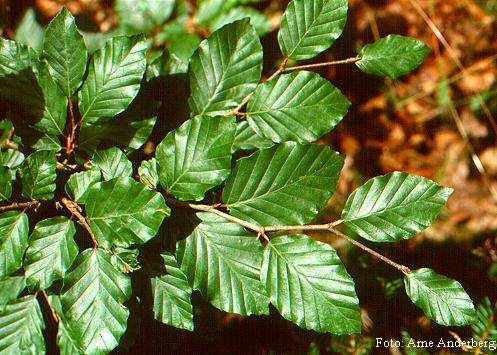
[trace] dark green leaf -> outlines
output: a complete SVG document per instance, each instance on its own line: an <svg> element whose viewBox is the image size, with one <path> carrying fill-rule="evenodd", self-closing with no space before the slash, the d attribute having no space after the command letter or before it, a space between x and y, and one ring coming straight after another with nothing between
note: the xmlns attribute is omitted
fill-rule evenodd
<svg viewBox="0 0 497 355"><path fill-rule="evenodd" d="M18 211L9 211L0 214L0 279L10 275L21 267L24 253L28 245L29 222L26 214Z"/></svg>
<svg viewBox="0 0 497 355"><path fill-rule="evenodd" d="M155 236L164 218L170 214L170 209L166 206L163 196L131 178L122 177L105 182L98 183L91 186L88 191L85 204L86 214L89 220L91 228L100 244L105 247L117 246L128 247L133 244L143 244Z"/></svg>
<svg viewBox="0 0 497 355"><path fill-rule="evenodd" d="M262 47L255 31L247 18L225 26L215 32L206 40L202 41L199 47L190 60L189 74L191 94L189 104L193 115L208 115L213 116L226 114L239 105L245 97L253 91L261 77L263 52Z"/></svg>
<svg viewBox="0 0 497 355"><path fill-rule="evenodd" d="M100 170L96 169L91 169L89 170L72 174L65 185L65 189L68 195L76 202L85 204L88 188L101 180L101 174Z"/></svg>
<svg viewBox="0 0 497 355"><path fill-rule="evenodd" d="M26 281L24 276L14 276L10 277L3 278L0 282L0 311L3 311L5 306L11 301L17 298L19 294L23 291L26 286Z"/></svg>
<svg viewBox="0 0 497 355"><path fill-rule="evenodd" d="M232 148L232 153L233 153L239 150L250 150L258 148L259 149L267 148L272 146L275 144L270 140L260 136L251 128L247 121L242 121L237 124L236 136Z"/></svg>
<svg viewBox="0 0 497 355"><path fill-rule="evenodd" d="M26 159L21 169L22 185L22 193L24 197L34 199L53 199L56 186L55 182L56 176L56 168L57 160L53 151L41 150L33 153Z"/></svg>
<svg viewBox="0 0 497 355"><path fill-rule="evenodd" d="M67 96L71 96L81 84L83 76L85 72L88 55L82 35L79 33L75 23L74 18L67 8L63 7L56 17L48 24L43 45L43 50L52 76L62 91Z"/></svg>
<svg viewBox="0 0 497 355"><path fill-rule="evenodd" d="M434 220L441 210L453 190L449 188L445 188L423 177L400 172L394 172L371 179L352 193L349 197L342 213L342 217L346 226L357 234L366 239L377 242L392 242L409 238L428 227Z"/></svg>
<svg viewBox="0 0 497 355"><path fill-rule="evenodd" d="M187 277L179 267L175 258L169 254L162 254L167 273L166 275L158 276L151 279L152 291L154 302L153 310L155 319L163 323L174 327L193 331L194 326L193 321L193 308L190 300L192 289L188 282Z"/></svg>
<svg viewBox="0 0 497 355"><path fill-rule="evenodd" d="M268 314L269 310L268 306L269 301L259 277L262 260L262 246L256 238L244 230L241 226L210 213L198 213L197 215L202 221L188 238L177 243L176 255L182 271L186 274L191 285L216 307L227 312L245 315L256 314Z"/></svg>
<svg viewBox="0 0 497 355"><path fill-rule="evenodd" d="M424 60L427 55L431 50L426 44L419 40L398 35L389 35L371 44L365 45L359 52L361 59L355 63L363 72L381 76L387 76L394 79L410 72L419 66Z"/></svg>
<svg viewBox="0 0 497 355"><path fill-rule="evenodd" d="M329 81L322 78L316 73L301 71L279 76L258 86L248 104L248 110L247 120L256 133L275 142L287 141L308 142L313 142L335 127L346 114L351 103Z"/></svg>
<svg viewBox="0 0 497 355"><path fill-rule="evenodd" d="M265 226L287 224L295 225L309 223L325 205L334 192L344 160L342 156L323 145L303 145L292 142L287 142L273 147L255 152L251 156L239 159L224 188L222 199L232 214L242 219Z"/></svg>
<svg viewBox="0 0 497 355"><path fill-rule="evenodd" d="M59 348L61 355L83 355L85 354L79 346L76 333L72 329L68 324L62 310L62 306L60 301L60 297L56 295L49 295L49 301L51 306L55 311L59 318L58 327L57 340L57 344Z"/></svg>
<svg viewBox="0 0 497 355"><path fill-rule="evenodd" d="M132 176L133 172L133 168L131 163L126 156L118 147L113 147L106 150L96 152L92 159L93 163L102 173L104 180L110 180L119 177L128 177Z"/></svg>
<svg viewBox="0 0 497 355"><path fill-rule="evenodd" d="M283 54L290 59L299 60L309 59L329 48L341 34L345 25L347 16L348 0L293 0L288 5L281 22L281 26L278 36L278 41Z"/></svg>
<svg viewBox="0 0 497 355"><path fill-rule="evenodd" d="M330 245L314 241L311 237L304 235L292 235L273 238L265 248L261 279L266 286L272 303L284 317L302 327L320 332L330 332L334 334L344 334L357 333L361 331L361 319L359 309L359 301L355 292L354 281L347 272L336 252Z"/></svg>
<svg viewBox="0 0 497 355"><path fill-rule="evenodd" d="M112 265L110 255L101 249L87 249L78 256L65 277L60 299L67 326L71 329L75 341L86 354L109 352L119 344L119 340L126 329L129 310L122 304L131 297L131 283L130 278L121 272Z"/></svg>
<svg viewBox="0 0 497 355"><path fill-rule="evenodd" d="M24 264L27 284L30 289L46 289L50 287L53 282L63 278L67 269L68 269L78 254L79 250L73 238L76 230L73 222L66 217L62 216L55 217L43 220L37 223L29 239L29 246L27 250Z"/></svg>
<svg viewBox="0 0 497 355"><path fill-rule="evenodd" d="M460 326L473 323L476 319L476 314L474 306L471 300L459 282L438 274L432 270L427 268L423 268L411 272L406 275L404 280L407 294L414 304L423 310L427 317L434 320L439 324L447 326Z"/></svg>
<svg viewBox="0 0 497 355"><path fill-rule="evenodd" d="M169 133L158 146L156 152L156 158L159 165L159 175L161 186L176 197L182 200L202 200L206 191L222 183L230 175L231 149L234 140L236 129L235 119L231 117L219 117L213 118L198 116L187 121L175 131Z"/></svg>
<svg viewBox="0 0 497 355"><path fill-rule="evenodd" d="M156 158L151 158L150 160L142 161L142 162L138 170L138 173L140 177L140 181L152 189L156 189L159 183L158 164Z"/></svg>
<svg viewBox="0 0 497 355"><path fill-rule="evenodd" d="M40 52L42 46L44 34L44 30L42 26L37 22L35 9L31 8L28 8L25 13L16 30L15 39L18 43L23 43Z"/></svg>
<svg viewBox="0 0 497 355"><path fill-rule="evenodd" d="M12 192L12 171L8 168L4 166L0 166L0 201L8 200L11 196Z"/></svg>
<svg viewBox="0 0 497 355"><path fill-rule="evenodd" d="M104 117L112 117L125 110L139 91L140 83L146 68L145 54L147 47L146 41L138 41L138 37L130 37L118 36L110 39L103 48L95 52L89 66L88 76L79 93L79 109L85 124L93 123Z"/></svg>

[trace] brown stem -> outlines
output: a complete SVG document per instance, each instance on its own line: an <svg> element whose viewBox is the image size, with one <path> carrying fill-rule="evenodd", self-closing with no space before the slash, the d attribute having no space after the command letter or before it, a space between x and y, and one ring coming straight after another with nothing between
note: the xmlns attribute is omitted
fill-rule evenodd
<svg viewBox="0 0 497 355"><path fill-rule="evenodd" d="M45 290L41 290L40 292L45 300L50 309L52 318L56 324L57 323L60 321L60 318L52 306L49 300L49 298Z"/></svg>
<svg viewBox="0 0 497 355"><path fill-rule="evenodd" d="M362 58L359 56L355 56L357 57L353 57L341 60L318 63L302 65L290 67L283 69L283 72L293 71L296 70L309 69L322 67L335 65L353 63L358 61Z"/></svg>
<svg viewBox="0 0 497 355"><path fill-rule="evenodd" d="M67 154L71 154L73 152L75 144L75 139L77 126L74 115L73 105L72 101L70 97L68 97L68 102L69 124L69 132L67 136L66 143L66 148Z"/></svg>
<svg viewBox="0 0 497 355"><path fill-rule="evenodd" d="M92 231L88 222L86 218L81 213L81 209L79 205L75 202L65 197L64 196L61 200L62 203L70 213L76 217L78 221L87 231L90 236L94 248L98 248L98 243L93 232Z"/></svg>
<svg viewBox="0 0 497 355"><path fill-rule="evenodd" d="M16 209L24 209L37 205L39 205L39 201L35 200L31 200L33 201L23 202L15 202L9 205L5 206L0 206L0 212Z"/></svg>

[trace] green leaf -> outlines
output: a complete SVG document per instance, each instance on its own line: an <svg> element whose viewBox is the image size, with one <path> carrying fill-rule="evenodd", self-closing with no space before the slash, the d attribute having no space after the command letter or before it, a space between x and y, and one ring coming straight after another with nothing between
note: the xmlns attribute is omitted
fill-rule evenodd
<svg viewBox="0 0 497 355"><path fill-rule="evenodd" d="M133 174L133 169L132 164L125 155L118 147L113 147L106 150L96 152L92 159L93 163L97 168L101 170L104 180L110 180L121 176L126 177L131 177Z"/></svg>
<svg viewBox="0 0 497 355"><path fill-rule="evenodd" d="M58 137L46 134L44 134L41 138L36 141L32 146L33 149L38 150L42 150L51 151L54 153L59 152L62 148L61 144L60 146L60 141Z"/></svg>
<svg viewBox="0 0 497 355"><path fill-rule="evenodd" d="M21 165L25 159L24 154L16 150L12 149L8 149L4 151L0 151L0 165L7 167L11 169L15 169Z"/></svg>
<svg viewBox="0 0 497 355"><path fill-rule="evenodd" d="M28 239L29 223L27 215L24 213L16 211L9 211L0 214L0 279L10 275L21 267L24 253L28 245Z"/></svg>
<svg viewBox="0 0 497 355"><path fill-rule="evenodd" d="M341 34L345 25L347 16L348 0L294 0L289 3L281 21L281 27L278 34L278 40L282 53L287 57L294 60L302 60L312 58L330 47Z"/></svg>
<svg viewBox="0 0 497 355"><path fill-rule="evenodd" d="M139 1L131 0L117 0L115 4L115 9L122 26L129 31L137 33L140 32L151 32L154 28L163 24L171 15L173 11L175 2L174 0L143 0Z"/></svg>
<svg viewBox="0 0 497 355"><path fill-rule="evenodd" d="M415 69L422 63L431 49L422 41L412 38L396 35L389 35L371 44L365 45L359 52L360 60L355 63L363 72L381 76L387 76L393 79L408 73Z"/></svg>
<svg viewBox="0 0 497 355"><path fill-rule="evenodd" d="M67 269L68 269L78 254L79 250L73 238L76 230L73 222L63 215L43 220L37 223L29 239L29 246L27 250L24 264L25 266L26 283L30 289L46 289L50 287L53 282L63 278Z"/></svg>
<svg viewBox="0 0 497 355"><path fill-rule="evenodd" d="M43 331L45 327L43 316L35 295L29 295L11 302L5 308L0 314L0 352L6 354L45 354L45 341L43 335Z"/></svg>
<svg viewBox="0 0 497 355"><path fill-rule="evenodd" d="M347 113L350 103L329 81L312 72L301 71L279 76L258 86L248 104L247 120L256 133L275 142L289 141L306 142L313 142L335 127Z"/></svg>
<svg viewBox="0 0 497 355"><path fill-rule="evenodd" d="M53 151L44 150L34 152L26 159L22 168L21 167L22 187L22 195L27 198L36 199L44 199L48 200L54 198L54 192L56 188L55 179L56 181L56 168L57 160Z"/></svg>
<svg viewBox="0 0 497 355"><path fill-rule="evenodd" d="M3 311L5 306L10 302L18 297L19 295L24 289L26 285L26 281L24 276L14 276L10 277L3 278L0 282L0 311Z"/></svg>
<svg viewBox="0 0 497 355"><path fill-rule="evenodd" d="M249 7L240 6L232 9L229 12L223 13L210 23L210 27L211 31L215 31L220 28L227 24L240 20L244 18L249 18L251 24L254 28L259 36L262 36L268 33L271 29L271 23L268 17L257 10Z"/></svg>
<svg viewBox="0 0 497 355"><path fill-rule="evenodd" d="M232 148L232 153L233 153L239 150L250 150L258 148L259 149L267 148L272 146L275 144L270 140L260 136L251 128L247 121L242 121L237 124L236 136Z"/></svg>
<svg viewBox="0 0 497 355"><path fill-rule="evenodd" d="M432 270L427 268L423 268L411 272L406 275L404 280L407 294L414 304L423 310L427 317L442 325L449 326L459 326L471 324L476 320L476 314L474 306L471 300L459 282L438 274Z"/></svg>
<svg viewBox="0 0 497 355"><path fill-rule="evenodd" d="M0 201L8 200L11 196L12 192L12 172L9 168L2 166L0 166Z"/></svg>
<svg viewBox="0 0 497 355"><path fill-rule="evenodd" d="M334 192L344 160L342 156L323 145L303 145L292 142L287 142L264 150L257 151L248 157L239 159L223 190L222 200L233 215L250 222L259 224L263 226L288 224L295 225L309 223L325 207L327 202Z"/></svg>
<svg viewBox="0 0 497 355"><path fill-rule="evenodd" d="M62 306L60 301L60 297L56 295L49 295L49 301L51 306L55 311L59 318L58 327L57 340L57 344L59 348L61 355L83 355L85 354L79 346L75 332L72 329L67 323L67 321L62 310Z"/></svg>
<svg viewBox="0 0 497 355"><path fill-rule="evenodd" d="M65 277L60 299L66 323L70 328L79 347L87 354L96 353L108 353L119 344L119 340L126 329L129 310L122 305L131 297L131 282L130 278L112 265L110 255L101 249L87 249L78 256Z"/></svg>
<svg viewBox="0 0 497 355"><path fill-rule="evenodd" d="M203 41L190 60L189 72L191 95L189 101L189 105L193 115L208 115L213 116L226 114L239 105L245 97L253 91L261 77L263 52L262 47L255 31L247 18L225 26L213 33L208 39Z"/></svg>
<svg viewBox="0 0 497 355"><path fill-rule="evenodd" d="M65 189L68 195L76 202L85 203L89 187L101 180L101 173L99 169L92 169L85 171L72 174L65 185Z"/></svg>
<svg viewBox="0 0 497 355"><path fill-rule="evenodd" d="M138 170L138 174L140 178L140 181L152 189L156 189L159 183L158 166L156 158L152 158L142 162Z"/></svg>
<svg viewBox="0 0 497 355"><path fill-rule="evenodd" d="M198 35L190 33L183 33L175 35L168 40L167 49L169 56L169 74L187 73L190 59L195 51L199 45L200 41L200 37Z"/></svg>
<svg viewBox="0 0 497 355"><path fill-rule="evenodd" d="M320 332L330 332L334 334L344 334L357 333L361 331L361 319L359 309L359 303L354 286L354 281L347 272L336 252L331 246L314 240L306 235L293 235L273 238L265 248L261 279L266 286L272 303L284 317L302 327Z"/></svg>
<svg viewBox="0 0 497 355"><path fill-rule="evenodd" d="M35 9L31 8L28 8L16 29L15 40L20 43L23 43L36 50L36 51L40 51L42 47L44 34L44 30L42 26L37 22Z"/></svg>
<svg viewBox="0 0 497 355"><path fill-rule="evenodd" d="M123 273L129 273L140 269L141 267L139 260L138 260L140 252L139 249L130 249L119 247L117 247L112 250L113 255L111 255L111 259L113 264L120 269Z"/></svg>
<svg viewBox="0 0 497 355"><path fill-rule="evenodd" d="M170 209L166 206L163 196L131 178L121 177L110 181L94 184L89 188L85 203L86 215L97 240L103 247L119 246L128 247L133 244L143 244L155 236L164 218L170 214Z"/></svg>
<svg viewBox="0 0 497 355"><path fill-rule="evenodd" d="M494 346L497 342L497 320L495 319L497 312L497 305L491 303L489 298L485 297L478 305L476 312L476 319L475 323L471 325L472 333L472 338L478 341L482 341L487 340L489 341L486 346L482 346L483 350L489 351L490 341L493 341Z"/></svg>
<svg viewBox="0 0 497 355"><path fill-rule="evenodd" d="M409 238L428 227L438 215L453 190L449 188L445 188L426 178L401 172L395 172L384 175L369 180L350 195L342 212L344 223L349 229L366 239L376 242L393 242Z"/></svg>
<svg viewBox="0 0 497 355"><path fill-rule="evenodd" d="M176 130L167 134L163 141L158 145L156 152L156 158L159 165L159 175L161 186L177 198L183 200L202 200L206 191L222 183L229 176L231 165L231 148L234 140L236 129L235 119L231 117L219 117L213 118L198 116L187 121Z"/></svg>
<svg viewBox="0 0 497 355"><path fill-rule="evenodd" d="M120 36L109 39L103 48L95 52L89 66L88 76L79 93L79 107L82 118L86 124L95 123L103 117L112 117L125 110L137 94L139 90L141 80L145 72L146 66L145 54L147 47L146 41L138 41L138 37L129 37Z"/></svg>
<svg viewBox="0 0 497 355"><path fill-rule="evenodd" d="M63 7L56 17L47 25L43 47L43 51L53 78L63 92L65 96L71 96L81 84L83 76L85 72L88 55L82 35L78 31L73 16L67 8Z"/></svg>
<svg viewBox="0 0 497 355"><path fill-rule="evenodd" d="M262 260L262 246L256 238L244 230L241 226L210 213L196 213L202 221L188 238L177 243L176 256L182 271L186 274L191 285L216 307L226 312L245 315L256 314L268 314L269 310L268 306L269 302L268 297L259 277Z"/></svg>
<svg viewBox="0 0 497 355"><path fill-rule="evenodd" d="M155 319L163 323L174 327L193 331L194 326L193 319L193 308L190 300L192 289L188 282L187 277L179 267L175 258L169 254L162 254L167 273L166 275L158 276L151 279L152 291L154 303L153 310Z"/></svg>
<svg viewBox="0 0 497 355"><path fill-rule="evenodd" d="M0 77L3 77L14 74L18 74L30 67L36 62L37 55L35 51L20 43L2 38L0 38Z"/></svg>

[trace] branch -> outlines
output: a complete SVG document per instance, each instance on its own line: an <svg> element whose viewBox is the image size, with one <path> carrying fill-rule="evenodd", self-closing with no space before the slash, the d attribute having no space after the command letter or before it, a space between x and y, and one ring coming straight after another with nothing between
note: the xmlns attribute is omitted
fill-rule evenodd
<svg viewBox="0 0 497 355"><path fill-rule="evenodd" d="M15 202L9 205L5 206L0 206L0 212L2 212L15 209L24 209L28 208L32 206L36 206L40 204L39 201L35 200L31 200L33 201L23 202Z"/></svg>
<svg viewBox="0 0 497 355"><path fill-rule="evenodd" d="M94 248L98 248L98 243L92 231L86 218L81 213L81 209L79 205L75 202L65 197L64 196L61 200L62 203L70 213L76 217L80 225L82 225L87 231L90 236Z"/></svg>
<svg viewBox="0 0 497 355"><path fill-rule="evenodd" d="M55 323L59 323L60 319L60 318L52 306L49 300L49 298L45 290L41 290L40 292L45 300L50 309L52 318L53 319Z"/></svg>
<svg viewBox="0 0 497 355"><path fill-rule="evenodd" d="M236 223L256 233L260 236L265 236L267 232L287 231L292 232L308 230L309 231L329 231L342 238L359 248L374 256L384 262L395 268L406 275L412 271L406 266L397 263L375 251L365 245L335 229L335 227L343 222L341 219L327 224L321 224L297 226L276 225L263 227L243 220L221 211L216 208L219 205L205 205L179 201L170 197L166 197L166 201L171 204L196 210L212 213L224 218L229 221Z"/></svg>
<svg viewBox="0 0 497 355"><path fill-rule="evenodd" d="M283 72L293 71L296 70L309 69L322 67L335 65L353 63L358 61L362 58L359 56L355 56L357 57L353 57L341 60L327 62L302 65L290 67L283 69Z"/></svg>
<svg viewBox="0 0 497 355"><path fill-rule="evenodd" d="M73 108L73 104L71 98L72 97L68 97L68 103L69 125L69 132L67 136L66 144L66 148L67 154L71 154L74 149L77 125L75 121L74 113Z"/></svg>

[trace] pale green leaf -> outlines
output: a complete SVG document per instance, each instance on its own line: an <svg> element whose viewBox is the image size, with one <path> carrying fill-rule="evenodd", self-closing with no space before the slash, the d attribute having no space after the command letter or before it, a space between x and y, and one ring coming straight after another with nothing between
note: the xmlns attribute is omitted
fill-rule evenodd
<svg viewBox="0 0 497 355"><path fill-rule="evenodd" d="M281 27L278 34L278 40L282 53L290 59L299 60L309 59L314 57L330 47L341 34L345 25L347 16L348 0L294 0L289 3L281 21Z"/></svg>
<svg viewBox="0 0 497 355"><path fill-rule="evenodd" d="M22 298L10 302L0 314L0 353L5 354L27 355L36 354L45 354L45 341L43 335L43 331L45 327L43 317L36 296L29 295Z"/></svg>
<svg viewBox="0 0 497 355"><path fill-rule="evenodd" d="M119 344L119 340L126 329L129 310L123 305L131 296L131 279L111 264L110 254L100 249L87 249L78 256L64 279L60 300L67 326L71 329L74 339L80 348L87 354L98 353L108 353Z"/></svg>
<svg viewBox="0 0 497 355"><path fill-rule="evenodd" d="M12 171L8 168L4 166L0 166L0 201L8 200L11 196L12 192Z"/></svg>
<svg viewBox="0 0 497 355"><path fill-rule="evenodd" d="M138 260L140 252L139 249L132 249L119 247L115 247L112 251L111 262L123 272L125 273L129 273L140 269L141 267L139 260Z"/></svg>
<svg viewBox="0 0 497 355"><path fill-rule="evenodd" d="M258 240L241 226L210 213L198 213L197 215L202 221L188 238L178 242L176 252L178 263L195 290L199 290L205 298L218 308L229 313L236 313L244 315L257 314L268 314L269 299L259 277L262 260L262 246Z"/></svg>
<svg viewBox="0 0 497 355"><path fill-rule="evenodd" d="M247 113L247 120L256 133L275 142L289 141L306 142L313 142L334 128L346 114L350 104L345 96L327 80L312 72L301 71L279 76L258 86L248 104Z"/></svg>
<svg viewBox="0 0 497 355"><path fill-rule="evenodd" d="M35 142L32 146L33 149L38 150L42 150L51 151L54 153L59 152L62 148L59 138L56 136L45 134Z"/></svg>
<svg viewBox="0 0 497 355"><path fill-rule="evenodd" d="M423 268L411 272L406 275L404 280L407 294L414 304L423 310L427 317L434 320L439 324L447 326L459 326L471 324L476 320L476 313L473 303L459 282L436 273L432 270L427 268Z"/></svg>
<svg viewBox="0 0 497 355"><path fill-rule="evenodd" d="M56 186L55 182L56 178L56 168L57 160L53 151L41 150L33 153L26 159L20 171L22 179L22 193L24 197L34 199L53 199Z"/></svg>
<svg viewBox="0 0 497 355"><path fill-rule="evenodd" d="M396 35L389 35L371 44L365 45L359 52L360 60L355 63L363 72L381 76L387 76L393 79L408 73L415 69L422 63L431 49L422 41L412 38Z"/></svg>
<svg viewBox="0 0 497 355"><path fill-rule="evenodd" d="M93 123L104 117L112 117L125 110L137 94L139 90L141 80L145 72L146 66L145 54L147 46L146 41L138 41L138 37L130 37L118 36L110 39L103 48L95 52L89 66L88 76L79 93L79 109L85 124Z"/></svg>
<svg viewBox="0 0 497 355"><path fill-rule="evenodd" d="M253 8L241 6L232 9L227 12L223 12L214 20L210 24L210 28L212 32L222 27L227 24L240 20L244 18L249 18L251 24L254 28L259 36L262 36L268 33L271 29L271 23L268 17L259 11Z"/></svg>
<svg viewBox="0 0 497 355"><path fill-rule="evenodd" d="M189 105L193 115L208 115L213 116L226 114L239 105L245 97L253 91L261 77L263 52L259 39L248 19L244 19L227 25L216 31L207 39L201 42L199 47L190 60L189 74L191 95L189 101Z"/></svg>
<svg viewBox="0 0 497 355"><path fill-rule="evenodd" d="M0 280L0 310L3 311L5 306L11 301L17 298L22 291L23 291L26 286L26 281L24 276L12 276L10 277L6 277Z"/></svg>
<svg viewBox="0 0 497 355"><path fill-rule="evenodd" d="M128 177L132 176L133 172L133 168L131 163L126 156L118 147L113 147L106 150L96 152L92 159L94 166L98 168L102 173L104 180L110 180L119 177Z"/></svg>
<svg viewBox="0 0 497 355"><path fill-rule="evenodd" d="M28 245L29 222L26 214L18 211L9 211L0 214L0 279L10 275L21 267L24 253Z"/></svg>
<svg viewBox="0 0 497 355"><path fill-rule="evenodd" d="M193 308L190 300L192 289L188 282L187 277L179 267L175 258L169 254L162 254L167 273L166 275L158 276L151 279L152 292L154 305L153 306L154 315L155 319L163 323L174 327L193 331L194 326L193 319Z"/></svg>
<svg viewBox="0 0 497 355"><path fill-rule="evenodd" d="M232 148L232 153L233 153L239 150L250 150L258 148L259 149L267 148L272 146L275 144L270 140L260 136L251 128L247 121L238 122L235 139Z"/></svg>
<svg viewBox="0 0 497 355"><path fill-rule="evenodd" d="M222 183L229 176L231 165L231 148L234 140L236 129L235 119L231 117L217 117L213 118L201 116L197 116L187 121L175 131L169 133L158 146L156 152L156 158L159 165L159 175L161 186L174 196L182 200L202 200L206 191Z"/></svg>
<svg viewBox="0 0 497 355"><path fill-rule="evenodd" d="M86 196L85 207L86 214L93 232L100 245L106 247L117 246L128 247L133 244L143 244L155 236L164 218L170 214L170 209L166 206L163 195L150 189L143 184L135 181L131 178L121 177L108 181L95 184L90 187Z"/></svg>
<svg viewBox="0 0 497 355"><path fill-rule="evenodd" d="M138 169L138 174L140 178L140 181L152 189L156 189L159 183L158 164L156 158L150 158L152 159L142 161L141 165Z"/></svg>
<svg viewBox="0 0 497 355"><path fill-rule="evenodd" d="M222 200L233 215L242 219L265 226L290 224L295 225L309 223L323 209L335 190L344 160L342 156L324 145L303 145L292 142L287 142L264 150L257 151L248 157L239 159L223 190Z"/></svg>
<svg viewBox="0 0 497 355"><path fill-rule="evenodd" d="M65 185L65 189L68 195L76 202L85 204L88 188L101 180L101 174L100 170L96 169L91 169L89 170L72 174Z"/></svg>
<svg viewBox="0 0 497 355"><path fill-rule="evenodd" d="M49 298L50 305L55 312L59 316L57 339L57 344L61 355L83 355L85 354L79 346L77 340L77 336L70 326L67 323L67 321L63 313L59 295L50 295Z"/></svg>
<svg viewBox="0 0 497 355"><path fill-rule="evenodd" d="M171 15L174 8L175 0L142 0L138 1L134 0L117 0L115 4L115 9L121 24L124 28L131 32L151 32L154 28L163 24Z"/></svg>
<svg viewBox="0 0 497 355"><path fill-rule="evenodd" d="M200 37L196 34L190 33L183 33L172 36L168 41L167 48L169 55L169 60L168 64L169 70L169 74L187 73L190 59L195 51L199 45L200 41Z"/></svg>
<svg viewBox="0 0 497 355"><path fill-rule="evenodd" d="M409 238L428 227L438 215L453 190L449 188L445 188L426 178L401 172L395 172L384 175L369 180L350 195L342 212L344 223L349 229L366 239L376 242L392 242Z"/></svg>
<svg viewBox="0 0 497 355"><path fill-rule="evenodd" d="M61 280L64 276L66 271L70 266L78 254L79 250L73 238L76 230L73 222L63 215L43 220L37 223L29 239L29 244L24 263L27 287L33 289L46 289L50 287L54 281Z"/></svg>
<svg viewBox="0 0 497 355"><path fill-rule="evenodd" d="M82 35L78 31L74 18L68 9L63 7L56 17L47 25L43 46L43 51L51 73L55 81L66 96L71 96L81 84L83 76L85 72L88 55Z"/></svg>
<svg viewBox="0 0 497 355"><path fill-rule="evenodd" d="M24 161L25 158L23 153L13 149L6 149L8 150L0 151L0 164L3 166L8 167L11 169L15 169L21 165Z"/></svg>
<svg viewBox="0 0 497 355"><path fill-rule="evenodd" d="M20 43L23 43L38 51L40 51L42 47L44 34L44 29L38 22L36 18L36 11L32 8L28 8L25 13L23 17L17 27L15 35L15 40Z"/></svg>
<svg viewBox="0 0 497 355"><path fill-rule="evenodd" d="M347 272L336 252L330 245L314 241L311 237L304 235L292 235L273 238L265 248L261 278L267 289L272 303L284 317L302 327L320 332L330 332L334 334L344 334L357 333L361 331L361 319L359 309L359 301L356 294L353 280Z"/></svg>

